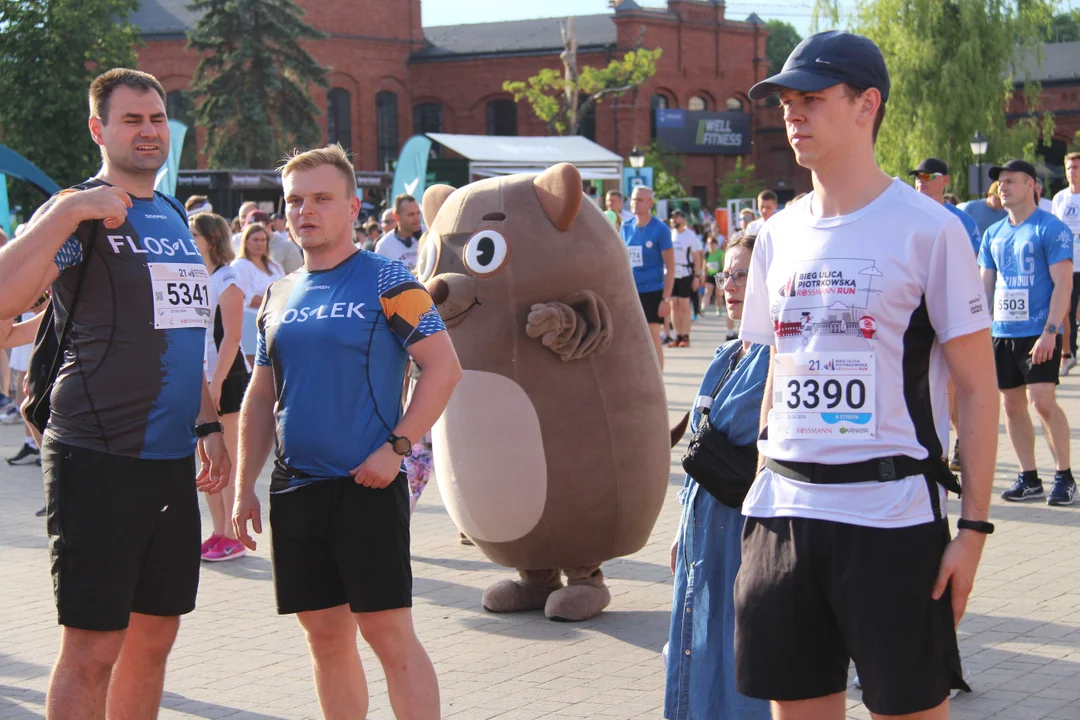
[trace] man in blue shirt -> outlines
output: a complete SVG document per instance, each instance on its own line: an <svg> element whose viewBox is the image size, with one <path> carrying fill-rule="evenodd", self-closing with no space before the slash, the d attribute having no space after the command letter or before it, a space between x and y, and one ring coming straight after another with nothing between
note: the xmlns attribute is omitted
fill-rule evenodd
<svg viewBox="0 0 1080 720"><path fill-rule="evenodd" d="M325 717L365 718L369 699L356 641L357 626L383 665L395 716L435 720L440 717L438 685L433 666L415 634L411 615L412 587L407 479L401 463L443 412L462 370L441 318L426 290L400 261L358 250L352 241L352 227L360 208L353 167L339 145L294 155L281 170L289 226L305 253L305 266L269 287L259 313L256 364L241 413L240 485L234 515L238 539L254 550L246 523L261 532L261 509L253 486L272 447L277 450L270 488L273 570L278 613L297 613L312 652L317 694ZM407 411L402 415L400 398L409 355L423 368Z"/></svg>
<svg viewBox="0 0 1080 720"><path fill-rule="evenodd" d="M992 225L1004 219L1007 215L999 196L998 182L994 181L990 186L985 199L978 199L961 203L957 207L975 220L980 233L984 233Z"/></svg>
<svg viewBox="0 0 1080 720"><path fill-rule="evenodd" d="M989 171L999 186L1000 196L1009 216L986 230L978 259L993 313L992 331L999 389L1002 393L1009 437L1018 458L1021 472L1013 486L1001 495L1005 500L1019 501L1044 497L1044 491L1036 469L1033 427L1027 405L1033 404L1045 428L1056 467L1054 485L1046 501L1050 505L1069 505L1074 501L1076 486L1070 468L1070 432L1067 419L1055 398L1062 345L1060 333L1072 292L1073 254L1071 230L1051 214L1036 208L1034 188L1037 173L1032 165L1021 160L1012 160Z"/></svg>
<svg viewBox="0 0 1080 720"><path fill-rule="evenodd" d="M639 186L632 191L630 205L634 217L625 221L621 228L622 237L627 246L630 262L642 307L651 333L661 369L663 369L663 355L660 337L663 319L669 313L675 278L675 262L670 230L666 224L652 215L653 193L649 187Z"/></svg>
<svg viewBox="0 0 1080 720"><path fill-rule="evenodd" d="M909 176L915 177L915 187L918 192L932 199L960 220L971 242L975 258L977 259L981 243L981 234L974 220L967 214L945 201L944 194L950 179L948 167L945 162L937 158L927 158L920 163L918 167L910 171ZM961 463L959 445L959 416L954 387L950 379L948 389L950 424L955 437L953 455L950 464L950 470L961 471Z"/></svg>

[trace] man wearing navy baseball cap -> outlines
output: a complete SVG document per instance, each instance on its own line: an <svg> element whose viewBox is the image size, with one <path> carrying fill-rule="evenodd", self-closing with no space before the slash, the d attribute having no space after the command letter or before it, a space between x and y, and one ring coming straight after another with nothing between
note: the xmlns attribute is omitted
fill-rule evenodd
<svg viewBox="0 0 1080 720"><path fill-rule="evenodd" d="M761 416L760 471L744 502L743 562L735 586L735 657L737 689L745 695L775 701L775 717L822 720L844 719L849 659L858 667L866 707L877 717L946 718L951 688L965 689L954 627L964 611L985 541L997 437L997 402L987 300L964 225L940 204L885 173L875 164L874 145L890 93L889 74L882 54L870 39L849 33L825 32L808 37L791 53L781 72L752 87L751 99L779 93L788 137L798 163L811 171L814 190L763 226L751 261L741 338L774 348ZM949 432L946 382L951 373L958 392L961 440L965 450L960 531L950 541L945 491L962 489L943 460Z"/></svg>

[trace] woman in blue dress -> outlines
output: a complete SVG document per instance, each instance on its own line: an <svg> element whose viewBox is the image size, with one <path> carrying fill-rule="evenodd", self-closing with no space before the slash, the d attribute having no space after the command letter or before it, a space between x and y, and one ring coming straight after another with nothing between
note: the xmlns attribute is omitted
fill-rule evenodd
<svg viewBox="0 0 1080 720"><path fill-rule="evenodd" d="M671 565L675 578L668 654L664 716L670 720L769 720L769 702L745 697L735 689L733 586L741 563L741 538L744 519L740 510L722 504L688 475L679 499L684 507L678 532L671 549ZM709 423L734 446L751 445L757 438L760 412L770 356L768 348L735 340L722 344L704 376L695 406L701 407L700 396L716 395L709 413ZM717 288L724 296L729 318L740 319L755 236L748 234L730 242L724 260L724 271L716 275ZM691 428L696 431L701 423L701 413L694 409Z"/></svg>

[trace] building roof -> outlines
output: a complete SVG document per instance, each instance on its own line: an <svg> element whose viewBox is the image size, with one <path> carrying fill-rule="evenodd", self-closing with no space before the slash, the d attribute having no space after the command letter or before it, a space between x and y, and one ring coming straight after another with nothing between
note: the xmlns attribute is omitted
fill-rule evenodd
<svg viewBox="0 0 1080 720"><path fill-rule="evenodd" d="M187 31L195 26L200 14L186 8L190 0L142 0L140 7L129 17L129 22L140 30L140 35L145 39L160 39L172 37L183 37Z"/></svg>
<svg viewBox="0 0 1080 720"><path fill-rule="evenodd" d="M1029 52L1019 58L1014 79L1018 85L1030 81L1038 81L1043 83L1060 82L1080 82L1080 41L1077 42L1051 43L1042 46L1042 59L1041 66L1035 52Z"/></svg>
<svg viewBox="0 0 1080 720"><path fill-rule="evenodd" d="M414 55L414 60L430 60L478 55L561 51L564 47L559 24L566 22L562 17L525 20L429 27L423 29L429 46ZM617 42L617 32L613 14L576 16L576 32L579 49L612 46Z"/></svg>

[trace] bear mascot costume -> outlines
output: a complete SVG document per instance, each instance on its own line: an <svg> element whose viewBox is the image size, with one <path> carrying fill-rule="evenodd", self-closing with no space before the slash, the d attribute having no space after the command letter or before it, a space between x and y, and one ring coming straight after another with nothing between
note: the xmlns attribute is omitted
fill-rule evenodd
<svg viewBox="0 0 1080 720"><path fill-rule="evenodd" d="M457 190L443 185L431 186L423 196L423 213L429 229L421 244L417 270L446 324L465 373L432 434L436 476L445 505L455 523L491 561L519 570L519 579L501 581L484 591L483 606L494 613L542 609L553 620L579 621L598 615L611 601L600 566L605 561L636 552L646 544L665 498L669 472L670 435L662 376L632 276L625 245L597 207L584 199L579 171L565 162L536 175L515 175L482 180Z"/></svg>

